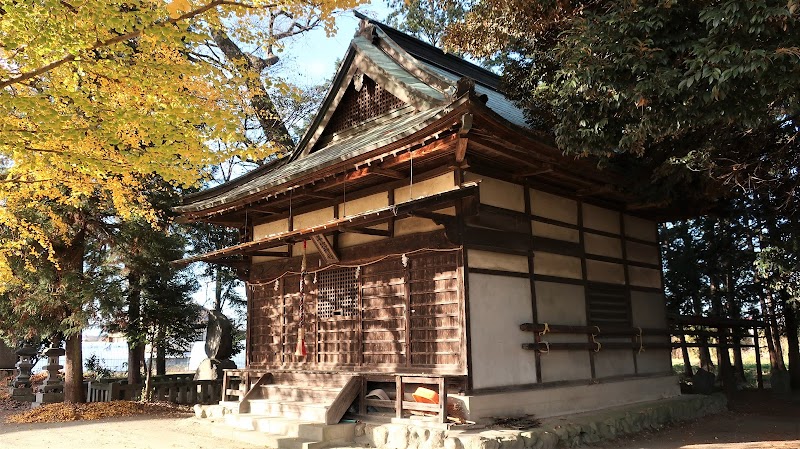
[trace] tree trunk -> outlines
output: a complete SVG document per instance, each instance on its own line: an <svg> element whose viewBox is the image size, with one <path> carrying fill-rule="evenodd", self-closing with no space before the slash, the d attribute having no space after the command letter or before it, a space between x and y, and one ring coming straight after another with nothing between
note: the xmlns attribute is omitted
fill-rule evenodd
<svg viewBox="0 0 800 449"><path fill-rule="evenodd" d="M709 338L705 336L701 336L697 338L697 342L705 345L698 348L700 367L709 372L713 371L714 364L712 360L710 350L707 344ZM699 295L693 295L692 298L693 309L696 316L703 316L703 310L702 301Z"/></svg>
<svg viewBox="0 0 800 449"><path fill-rule="evenodd" d="M798 327L800 323L798 319L798 312L794 306L788 302L789 298L789 293L785 290L781 290L780 295L784 311L787 341L788 357L788 368L790 375L792 388L795 390L800 390L800 340L798 340Z"/></svg>
<svg viewBox="0 0 800 449"><path fill-rule="evenodd" d="M211 31L212 38L230 63L235 64L237 70L244 79L246 87L250 93L250 104L268 141L289 150L293 149L294 143L288 130L280 116L261 78L262 71L278 62L278 58L273 56L265 60L244 52L227 34L223 29L219 28Z"/></svg>
<svg viewBox="0 0 800 449"><path fill-rule="evenodd" d="M784 353L781 340L781 329L775 304L778 301L774 292L770 291L768 304L770 316L770 320L774 331L772 335L778 364L779 370L786 371L786 366L784 358Z"/></svg>
<svg viewBox="0 0 800 449"><path fill-rule="evenodd" d="M144 353L145 349L142 343L141 328L141 299L140 278L139 274L132 271L128 276L128 284L130 287L130 293L128 296L128 326L127 330L128 348L128 374L127 378L129 384L142 384L142 366L144 362Z"/></svg>
<svg viewBox="0 0 800 449"><path fill-rule="evenodd" d="M165 331L163 326L159 326L156 348L156 375L162 376L166 374L166 356L165 335Z"/></svg>
<svg viewBox="0 0 800 449"><path fill-rule="evenodd" d="M152 390L151 392L152 381L153 363L154 359L153 354L155 343L154 339L151 339L150 344L149 361L147 364L147 371L146 376L145 385L142 392L142 401L149 402L152 398Z"/></svg>
<svg viewBox="0 0 800 449"><path fill-rule="evenodd" d="M128 374L127 378L129 384L142 384L142 369L144 364L145 346L140 343L135 343L128 341Z"/></svg>
<svg viewBox="0 0 800 449"><path fill-rule="evenodd" d="M759 297L761 311L766 325L764 329L770 361L770 372L786 370L783 364L782 355L780 357L779 355L773 339L773 336L778 333L774 318L769 312L765 298L766 293L762 288L762 292Z"/></svg>
<svg viewBox="0 0 800 449"><path fill-rule="evenodd" d="M732 334L733 353L734 359L733 364L734 376L737 383L744 384L746 380L743 363L741 343L742 337L742 333L740 328L734 327ZM741 311L735 297L734 281L731 273L726 274L726 290L728 314L731 319L741 319Z"/></svg>
<svg viewBox="0 0 800 449"><path fill-rule="evenodd" d="M70 335L66 338L65 353L65 363L64 367L65 371L64 402L71 403L80 403L85 402L85 397L83 387L82 343L82 332L80 332Z"/></svg>
<svg viewBox="0 0 800 449"><path fill-rule="evenodd" d="M58 263L56 286L57 290L63 290L63 300L66 316L70 317L79 313L83 306L82 299L83 295L78 290L82 288L83 268L86 246L86 233L85 228L81 228L70 241L54 246ZM65 358L64 401L70 403L80 403L85 402L83 382L82 331L83 323L79 323L65 333L72 334L66 337ZM83 217L80 212L75 212L72 217L76 227L82 227Z"/></svg>
<svg viewBox="0 0 800 449"><path fill-rule="evenodd" d="M730 355L727 346L730 341L727 328L723 327L719 327L717 332L719 345L717 351L719 370L719 377L722 381L724 390L729 397L735 392L735 381L730 359ZM714 316L720 318L724 318L722 299L719 287L719 281L713 274L711 277L711 294Z"/></svg>
<svg viewBox="0 0 800 449"><path fill-rule="evenodd" d="M219 266L215 266L215 289L214 306L213 310L221 312L222 308L223 279L222 268Z"/></svg>

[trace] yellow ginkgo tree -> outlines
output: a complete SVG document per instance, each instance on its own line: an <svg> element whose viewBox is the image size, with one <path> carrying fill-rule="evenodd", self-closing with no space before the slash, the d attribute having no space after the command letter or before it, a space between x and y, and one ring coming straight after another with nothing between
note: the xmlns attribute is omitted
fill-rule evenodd
<svg viewBox="0 0 800 449"><path fill-rule="evenodd" d="M26 281L18 270L36 271L36 260L45 260L55 268L54 297L67 297L60 282L80 273L88 223L82 213L89 204L102 204L122 217L153 215L146 202L146 180L155 176L176 186L196 184L204 167L233 156L219 148L242 151L241 145L208 145L212 142L239 142L246 140L240 104L247 87L233 81L227 72L201 58L203 45L224 30L244 45L257 46L270 37L248 29L264 14L278 10L287 18L311 17L330 30L334 12L357 5L358 0L247 0L243 1L211 0L96 0L0 0L0 295ZM80 318L84 304L73 301L64 304L67 335L67 400L80 401ZM269 143L245 151L248 158L262 158L279 148ZM35 318L36 310L29 304L21 304L22 313Z"/></svg>

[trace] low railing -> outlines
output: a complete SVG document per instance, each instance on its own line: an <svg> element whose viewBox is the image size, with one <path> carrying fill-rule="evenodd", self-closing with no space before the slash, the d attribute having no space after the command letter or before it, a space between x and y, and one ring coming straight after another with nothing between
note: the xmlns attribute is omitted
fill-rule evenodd
<svg viewBox="0 0 800 449"><path fill-rule="evenodd" d="M397 418L403 418L406 411L427 412L437 416L437 421L444 423L448 423L447 402L447 381L449 376L428 376L406 375L395 375L396 391L396 400L366 399L366 379L363 380L362 391L360 397L360 403L359 414L366 415L368 406L383 408L395 408L395 413ZM436 385L438 388L438 403L425 403L405 400L406 385Z"/></svg>
<svg viewBox="0 0 800 449"><path fill-rule="evenodd" d="M150 391L152 400L161 401L167 401L179 404L191 405L196 404L210 404L218 402L221 398L222 380L200 380L186 379L184 380L170 380L153 382ZM86 398L88 402L103 402L115 400L139 400L145 385L142 384L130 384L118 382L111 383L101 382L88 382Z"/></svg>

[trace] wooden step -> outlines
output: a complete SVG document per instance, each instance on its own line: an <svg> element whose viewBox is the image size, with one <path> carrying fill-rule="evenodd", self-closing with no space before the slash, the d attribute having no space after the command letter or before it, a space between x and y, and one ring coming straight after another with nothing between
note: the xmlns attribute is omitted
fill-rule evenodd
<svg viewBox="0 0 800 449"><path fill-rule="evenodd" d="M354 375L349 374L314 372L278 372L271 373L273 377L272 384L279 384L296 385L318 387L343 387Z"/></svg>
<svg viewBox="0 0 800 449"><path fill-rule="evenodd" d="M341 387L316 387L292 384L270 384L261 386L261 398L270 400L293 401L299 401L319 403L330 405L337 396L341 390Z"/></svg>

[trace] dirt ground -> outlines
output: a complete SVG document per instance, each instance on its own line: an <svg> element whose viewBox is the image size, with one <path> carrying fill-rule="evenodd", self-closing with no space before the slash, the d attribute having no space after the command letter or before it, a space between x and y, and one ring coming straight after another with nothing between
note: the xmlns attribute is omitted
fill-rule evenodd
<svg viewBox="0 0 800 449"><path fill-rule="evenodd" d="M800 396L777 398L765 393L748 392L741 394L731 402L732 410L722 414L666 428L658 432L650 432L595 446L592 449L800 449ZM29 449L250 449L252 445L212 437L210 428L200 420L188 417L151 418L133 417L106 420L47 424L4 424L4 416L9 412L0 412L0 449L19 447Z"/></svg>

